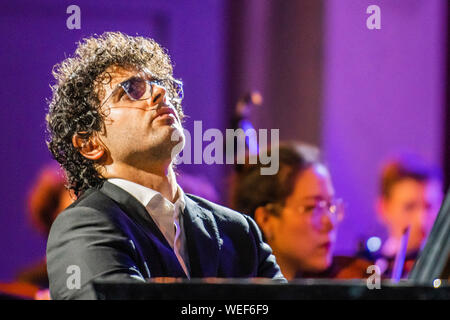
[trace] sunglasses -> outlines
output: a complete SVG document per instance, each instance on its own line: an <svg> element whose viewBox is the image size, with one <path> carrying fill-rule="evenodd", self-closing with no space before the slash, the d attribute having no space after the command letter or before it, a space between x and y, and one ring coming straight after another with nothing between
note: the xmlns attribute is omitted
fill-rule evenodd
<svg viewBox="0 0 450 320"><path fill-rule="evenodd" d="M155 86L157 86L165 89L171 99L179 103L183 98L184 95L183 90L183 85L181 81L173 79L155 79L149 80L144 78L140 76L134 76L117 85L117 86L111 93L108 97L102 104L102 106L114 95L121 89L123 90L119 95L119 100L125 94L133 101L141 101L149 99L153 96Z"/></svg>

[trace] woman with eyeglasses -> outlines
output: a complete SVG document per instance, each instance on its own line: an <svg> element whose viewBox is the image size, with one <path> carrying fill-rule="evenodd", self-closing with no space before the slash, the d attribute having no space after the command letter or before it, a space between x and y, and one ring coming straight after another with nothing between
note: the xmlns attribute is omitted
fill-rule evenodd
<svg viewBox="0 0 450 320"><path fill-rule="evenodd" d="M267 242L271 247L283 274L289 280L298 278L367 278L366 268L372 263L365 260L346 257L333 257L333 250L336 239L337 228L344 215L343 201L336 198L330 174L326 166L320 159L319 152L317 148L305 144L295 143L284 143L279 146L279 171L274 175L261 175L260 170L262 164L247 164L239 167L233 183L232 194L232 204L235 210L248 214L254 218L259 226Z"/></svg>

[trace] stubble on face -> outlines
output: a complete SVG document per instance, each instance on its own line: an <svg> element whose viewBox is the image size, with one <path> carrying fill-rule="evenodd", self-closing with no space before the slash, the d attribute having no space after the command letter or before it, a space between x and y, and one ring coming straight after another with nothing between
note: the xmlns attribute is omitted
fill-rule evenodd
<svg viewBox="0 0 450 320"><path fill-rule="evenodd" d="M179 142L172 139L175 130L177 136L184 140L184 134L180 119L175 109L168 99L160 98L156 103L150 99L142 101L119 101L115 94L105 104L102 111L105 115L105 121L104 130L100 138L107 148L113 162L125 164L145 170L149 167L157 165L170 164L172 160L172 150ZM104 97L108 97L118 85L139 72L135 69L113 66L107 69L104 78L109 77L111 81L103 85L102 92ZM156 116L159 109L168 107L174 110L175 116Z"/></svg>

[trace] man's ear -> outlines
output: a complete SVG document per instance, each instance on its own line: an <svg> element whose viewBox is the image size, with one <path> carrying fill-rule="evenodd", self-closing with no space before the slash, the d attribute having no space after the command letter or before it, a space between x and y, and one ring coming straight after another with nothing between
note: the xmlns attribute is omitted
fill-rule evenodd
<svg viewBox="0 0 450 320"><path fill-rule="evenodd" d="M98 160L105 154L105 150L104 146L100 142L99 138L95 134L88 136L90 137L85 137L77 133L72 136L72 142L75 148L78 149L81 154L86 158L92 160Z"/></svg>
<svg viewBox="0 0 450 320"><path fill-rule="evenodd" d="M267 209L263 207L259 207L255 210L254 217L256 222L262 231L264 235L268 242L269 241L273 239L272 221L273 217L271 213L267 211Z"/></svg>

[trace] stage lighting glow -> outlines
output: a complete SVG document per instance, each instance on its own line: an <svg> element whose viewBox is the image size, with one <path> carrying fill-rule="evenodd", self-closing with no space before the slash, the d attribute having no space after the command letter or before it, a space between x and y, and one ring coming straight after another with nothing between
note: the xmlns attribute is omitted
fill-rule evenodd
<svg viewBox="0 0 450 320"><path fill-rule="evenodd" d="M442 282L441 281L440 279L435 279L433 282L433 284L434 288L438 288L440 287Z"/></svg>
<svg viewBox="0 0 450 320"><path fill-rule="evenodd" d="M378 237L372 237L367 240L366 245L369 251L371 252L375 252L379 250L381 246L381 239Z"/></svg>

